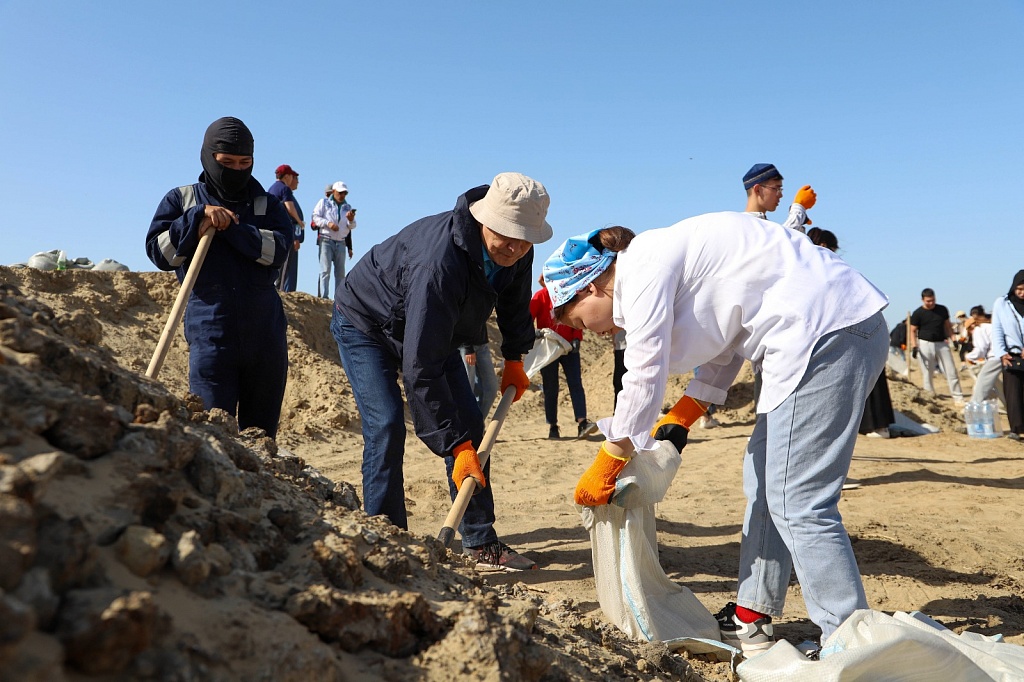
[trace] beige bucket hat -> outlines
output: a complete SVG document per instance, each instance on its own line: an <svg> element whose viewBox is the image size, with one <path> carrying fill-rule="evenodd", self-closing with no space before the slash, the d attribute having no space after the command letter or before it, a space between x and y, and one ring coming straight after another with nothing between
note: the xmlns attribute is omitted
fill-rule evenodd
<svg viewBox="0 0 1024 682"><path fill-rule="evenodd" d="M496 175L483 199L470 204L469 209L475 219L493 231L506 237L525 240L533 244L543 243L551 238L553 233L551 226L545 220L550 201L546 188L540 183L520 173L507 172Z"/></svg>

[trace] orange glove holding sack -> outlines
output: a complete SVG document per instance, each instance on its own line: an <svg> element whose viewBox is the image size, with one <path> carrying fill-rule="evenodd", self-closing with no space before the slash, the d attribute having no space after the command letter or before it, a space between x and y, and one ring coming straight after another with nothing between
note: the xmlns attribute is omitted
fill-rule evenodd
<svg viewBox="0 0 1024 682"><path fill-rule="evenodd" d="M688 396L683 396L655 426L651 435L658 440L669 440L680 451L685 447L690 427L706 412L707 408L696 400Z"/></svg>
<svg viewBox="0 0 1024 682"><path fill-rule="evenodd" d="M516 393L513 402L518 401L523 395L529 386L529 380L525 372L522 361L517 361L505 360L501 376L500 393L503 395L507 387L512 386L516 387Z"/></svg>
<svg viewBox="0 0 1024 682"><path fill-rule="evenodd" d="M458 491L466 479L471 477L477 481L478 489L485 488L487 484L477 452L469 440L454 447L453 452L455 459L452 477Z"/></svg>
<svg viewBox="0 0 1024 682"><path fill-rule="evenodd" d="M615 490L615 483L618 475L628 462L630 458L621 458L610 454L606 448L607 443L603 443L595 460L580 479L575 490L574 499L576 504L584 506L595 506L604 505L608 503Z"/></svg>
<svg viewBox="0 0 1024 682"><path fill-rule="evenodd" d="M797 191L793 202L801 205L806 209L812 208L816 202L816 194L810 185L805 185Z"/></svg>

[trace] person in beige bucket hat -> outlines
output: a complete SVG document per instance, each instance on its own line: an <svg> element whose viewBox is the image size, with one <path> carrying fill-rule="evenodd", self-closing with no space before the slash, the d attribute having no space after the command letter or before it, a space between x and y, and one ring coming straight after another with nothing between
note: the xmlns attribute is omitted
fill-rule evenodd
<svg viewBox="0 0 1024 682"><path fill-rule="evenodd" d="M533 347L535 334L529 308L533 278L534 245L549 240L553 231L545 220L550 200L544 185L520 173L500 173L490 184L472 188L458 198L454 209L417 220L372 249L358 261L336 290L331 330L360 413L363 438L363 507L368 515L386 515L396 526L408 529L403 470L406 431L405 410L406 402L417 435L431 451L444 459L451 499L469 476L479 483L459 526L464 552L486 566L522 570L535 568L537 564L500 541L494 527L495 516L489 464L481 466L477 451L484 434L484 420L460 356L459 347L486 343L486 323L494 310L502 336L500 352L504 360L500 391L513 386L518 401L529 386L521 358ZM405 401L398 386L404 382Z"/></svg>
<svg viewBox="0 0 1024 682"><path fill-rule="evenodd" d="M550 201L545 187L540 183L520 173L506 172L496 176L483 199L470 204L469 211L483 225L505 237L526 241L532 244L543 243L552 237L552 229L545 219Z"/></svg>

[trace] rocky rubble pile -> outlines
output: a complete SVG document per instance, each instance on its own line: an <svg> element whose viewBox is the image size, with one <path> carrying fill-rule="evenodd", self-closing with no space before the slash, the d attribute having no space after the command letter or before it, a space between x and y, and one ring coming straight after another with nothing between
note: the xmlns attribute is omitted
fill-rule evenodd
<svg viewBox="0 0 1024 682"><path fill-rule="evenodd" d="M159 384L120 367L102 345L102 326L86 311L59 314L8 284L0 284L0 680L57 680L97 674L109 679L178 680L504 679L521 680L636 679L702 679L689 662L659 646L630 643L611 626L579 615L571 601L545 601L520 584L490 588L464 560L428 537L417 537L362 513L353 486L329 480L253 428L239 434L233 418L217 409L205 413L192 397L176 398Z"/></svg>

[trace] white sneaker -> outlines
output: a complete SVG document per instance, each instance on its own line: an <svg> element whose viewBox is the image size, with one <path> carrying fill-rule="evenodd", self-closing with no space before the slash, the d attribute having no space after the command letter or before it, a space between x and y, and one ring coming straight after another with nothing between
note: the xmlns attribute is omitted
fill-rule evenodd
<svg viewBox="0 0 1024 682"><path fill-rule="evenodd" d="M867 437L872 438L881 438L886 439L890 438L889 428L884 427L879 429L872 431L866 434Z"/></svg>
<svg viewBox="0 0 1024 682"><path fill-rule="evenodd" d="M722 425L712 416L704 415L698 421L698 426L703 429L707 429L716 428Z"/></svg>

